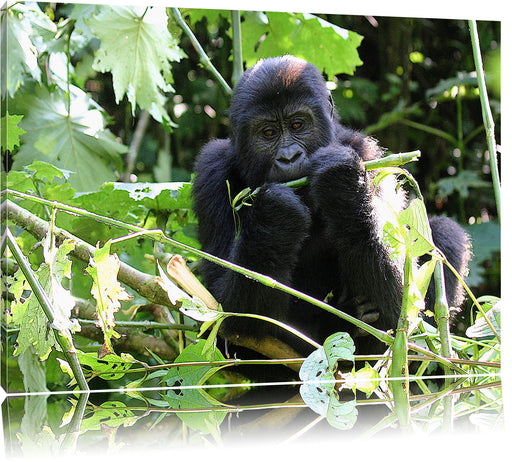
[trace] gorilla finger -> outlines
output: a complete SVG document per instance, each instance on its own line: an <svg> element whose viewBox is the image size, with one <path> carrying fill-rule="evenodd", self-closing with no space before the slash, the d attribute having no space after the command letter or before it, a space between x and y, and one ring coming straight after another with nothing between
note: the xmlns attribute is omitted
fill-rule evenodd
<svg viewBox="0 0 512 462"><path fill-rule="evenodd" d="M360 319L364 322L368 324L371 324L375 322L379 319L380 315L379 312L375 311L376 312L371 312L363 315Z"/></svg>
<svg viewBox="0 0 512 462"><path fill-rule="evenodd" d="M367 303L359 304L356 309L356 313L358 318L360 319L366 314L376 312L378 311L376 303L368 302Z"/></svg>
<svg viewBox="0 0 512 462"><path fill-rule="evenodd" d="M357 328L353 335L354 338L363 337L368 336L370 334L364 330L360 328Z"/></svg>

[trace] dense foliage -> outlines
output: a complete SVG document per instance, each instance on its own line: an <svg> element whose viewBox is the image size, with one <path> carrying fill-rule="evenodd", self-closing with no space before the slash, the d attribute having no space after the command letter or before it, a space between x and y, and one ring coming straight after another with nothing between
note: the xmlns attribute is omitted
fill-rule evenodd
<svg viewBox="0 0 512 462"><path fill-rule="evenodd" d="M221 405L234 393L221 388L217 393L182 387L208 384L246 383L246 378L228 369L233 363L216 348L215 337L220 321L230 315L209 304L192 272L202 256L196 237L196 220L191 209L191 169L196 153L209 138L226 136L229 95L240 70L262 57L291 53L311 61L325 73L344 123L379 138L390 152L422 151L420 161L406 166L412 174L394 169L422 192L428 211L455 217L472 235L474 255L468 284L477 296L487 295L477 316L471 299L455 327L456 335L442 334L418 318L422 288L434 271L433 265L406 281L410 290L401 319L413 335L398 342L387 333L382 338L404 362L389 364L390 374L403 379L408 349L421 356L420 377L435 360L450 374L481 372L486 377L470 381L470 390L492 382L500 360L500 258L498 213L492 188L491 171L469 32L465 21L382 18L255 12L239 12L91 5L17 3L2 10L2 26L9 48L2 90L2 217L10 229L2 241L2 386L9 391L50 391L90 386L134 389L124 398L157 408L215 408L210 414L178 414L191 430L219 438L218 428L229 411ZM344 379L350 390L375 391L376 368L356 366L350 339L342 335L330 339L301 368L300 380L336 377L338 360L353 363ZM432 251L423 202L418 199L388 230L388 243L411 258ZM355 399L340 403L334 387L305 387L301 391L304 402L336 428L351 428L357 418ZM122 401L109 401L98 407L71 401L76 414L68 429L97 430L106 418L114 429L140 419ZM499 146L499 23L479 23L480 38ZM24 448L48 442L48 433L39 433L48 416L31 412L42 402L27 402L19 438ZM469 396L459 411L485 406L500 413L500 392ZM411 418L409 398L393 388L395 419L408 426ZM146 394L136 389L146 386L168 386L161 394ZM418 379L422 393L437 393L437 385ZM189 263L173 268L175 252ZM442 359L455 351L461 363ZM460 381L445 381L444 387L460 386Z"/></svg>

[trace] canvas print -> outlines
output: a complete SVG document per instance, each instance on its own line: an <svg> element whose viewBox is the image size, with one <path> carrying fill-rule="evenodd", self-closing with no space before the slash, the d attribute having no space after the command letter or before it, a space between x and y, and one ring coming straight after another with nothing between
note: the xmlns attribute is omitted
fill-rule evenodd
<svg viewBox="0 0 512 462"><path fill-rule="evenodd" d="M1 143L2 385L3 446L6 457L21 459L43 456L126 457L131 454L206 449L213 455L230 449L266 446L282 449L287 457L304 444L318 451L358 449L370 455L374 442L389 441L388 452L415 437L434 448L436 437L472 439L479 435L502 435L504 428L501 351L505 329L501 330L501 21L487 19L354 15L342 11L308 12L201 9L174 5L10 2L2 7Z"/></svg>

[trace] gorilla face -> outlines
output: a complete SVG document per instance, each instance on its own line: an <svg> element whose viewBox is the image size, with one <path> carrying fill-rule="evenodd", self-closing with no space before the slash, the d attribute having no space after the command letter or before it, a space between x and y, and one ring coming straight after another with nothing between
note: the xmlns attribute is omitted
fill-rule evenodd
<svg viewBox="0 0 512 462"><path fill-rule="evenodd" d="M268 182L279 181L286 181L299 178L307 173L309 162L309 154L318 148L315 142L317 129L314 115L308 106L297 108L291 108L287 107L273 115L267 113L252 119L249 130L253 154L266 161L263 167L266 174L264 179Z"/></svg>
<svg viewBox="0 0 512 462"><path fill-rule="evenodd" d="M316 68L303 60L292 57L263 60L245 73L236 86L231 107L232 142L235 147L239 172L246 178L248 184L253 187L258 186L265 182L284 182L307 175L309 165L310 155L321 147L326 146L332 141L334 126L332 101L322 76Z"/></svg>

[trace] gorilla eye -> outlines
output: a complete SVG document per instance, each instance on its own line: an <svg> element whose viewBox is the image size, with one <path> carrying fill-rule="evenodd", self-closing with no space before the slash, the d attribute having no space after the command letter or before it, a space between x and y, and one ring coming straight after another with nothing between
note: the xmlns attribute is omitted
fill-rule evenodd
<svg viewBox="0 0 512 462"><path fill-rule="evenodd" d="M274 136L276 132L274 129L270 129L270 128L268 129L264 129L263 134L265 137L270 138Z"/></svg>
<svg viewBox="0 0 512 462"><path fill-rule="evenodd" d="M298 130L303 127L303 123L299 121L298 121L291 123L291 128L294 130Z"/></svg>

